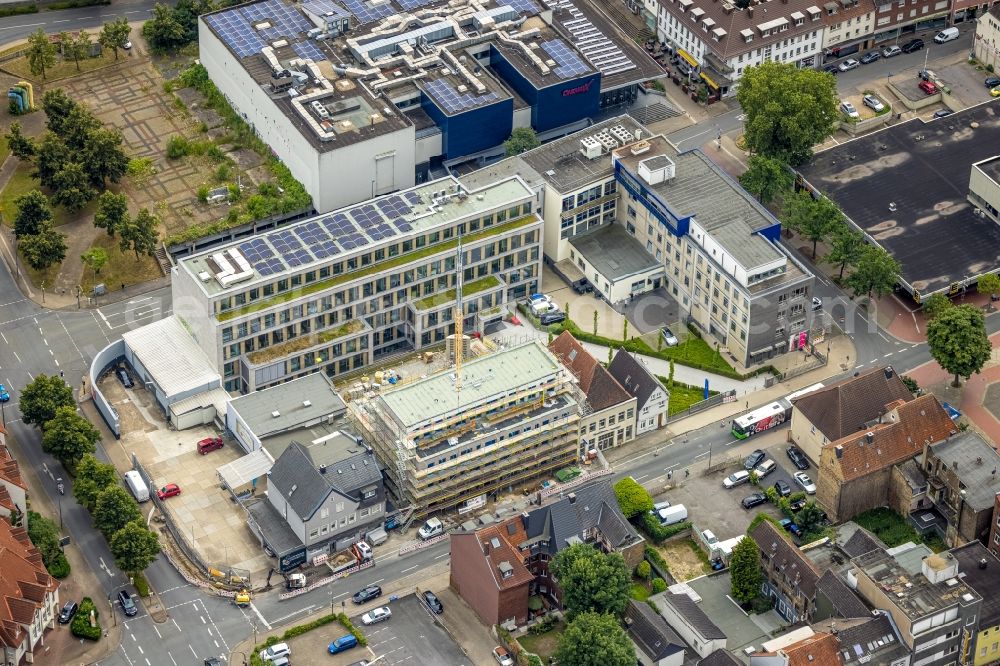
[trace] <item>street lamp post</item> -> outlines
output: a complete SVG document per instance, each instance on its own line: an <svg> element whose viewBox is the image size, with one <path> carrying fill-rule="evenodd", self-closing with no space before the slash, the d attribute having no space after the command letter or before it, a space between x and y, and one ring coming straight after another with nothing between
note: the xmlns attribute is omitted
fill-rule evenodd
<svg viewBox="0 0 1000 666"><path fill-rule="evenodd" d="M114 626L117 626L117 616L114 607L111 594L109 591L107 598L109 604L110 614L113 616Z"/></svg>

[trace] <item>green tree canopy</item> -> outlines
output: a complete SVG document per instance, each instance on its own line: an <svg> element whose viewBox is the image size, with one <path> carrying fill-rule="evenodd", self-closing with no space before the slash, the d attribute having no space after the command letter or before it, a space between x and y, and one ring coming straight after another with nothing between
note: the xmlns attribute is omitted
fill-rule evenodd
<svg viewBox="0 0 1000 666"><path fill-rule="evenodd" d="M761 576L759 550L757 544L748 537L744 537L734 547L730 562L731 592L734 599L741 604L747 604L759 594L761 589Z"/></svg>
<svg viewBox="0 0 1000 666"><path fill-rule="evenodd" d="M808 532L812 531L819 527L823 517L823 513L815 501L808 501L805 505L795 516L795 522L803 531Z"/></svg>
<svg viewBox="0 0 1000 666"><path fill-rule="evenodd" d="M635 649L616 617L612 615L589 612L579 614L570 621L559 640L559 645L555 656L560 666L634 666L636 662Z"/></svg>
<svg viewBox="0 0 1000 666"><path fill-rule="evenodd" d="M86 136L86 144L82 151L86 167L90 176L92 185L99 188L105 188L107 180L116 183L127 173L129 159L123 148L123 139L121 133L116 129L101 128L90 131Z"/></svg>
<svg viewBox="0 0 1000 666"><path fill-rule="evenodd" d="M100 462L93 454L87 453L82 456L76 467L76 475L73 487L73 494L79 503L90 512L94 510L98 494L105 489L118 483L118 472L113 464Z"/></svg>
<svg viewBox="0 0 1000 666"><path fill-rule="evenodd" d="M786 198L785 202L783 220L784 224L812 242L812 258L816 260L817 244L829 236L843 225L843 215L834 203L826 197L815 198L807 191L801 191Z"/></svg>
<svg viewBox="0 0 1000 666"><path fill-rule="evenodd" d="M998 293L1000 293L1000 276L994 273L988 273L980 277L977 284L977 293L990 295L991 299L989 303L990 310L993 310L992 299Z"/></svg>
<svg viewBox="0 0 1000 666"><path fill-rule="evenodd" d="M153 256L155 251L158 234L159 220L147 208L142 208L132 220L121 229L120 249L124 252L130 249L134 251L137 260L141 254Z"/></svg>
<svg viewBox="0 0 1000 666"><path fill-rule="evenodd" d="M19 243L19 251L29 266L36 270L43 270L54 264L61 262L65 257L67 248L65 235L55 231L51 224L47 222L43 226L38 234L24 237Z"/></svg>
<svg viewBox="0 0 1000 666"><path fill-rule="evenodd" d="M119 50L124 49L125 45L129 40L129 36L131 29L126 19L122 17L110 22L104 24L98 38L99 43L105 48L112 49L117 61L119 57Z"/></svg>
<svg viewBox="0 0 1000 666"><path fill-rule="evenodd" d="M550 562L549 569L557 578L563 591L564 606L570 614L592 611L603 613L622 614L629 599L631 577L628 568L621 555L617 553L605 554L588 544L576 544L562 550Z"/></svg>
<svg viewBox="0 0 1000 666"><path fill-rule="evenodd" d="M56 47L50 41L43 29L39 28L36 32L31 34L28 38L27 51L27 58L30 71L35 75L46 79L46 72L54 66L56 61Z"/></svg>
<svg viewBox="0 0 1000 666"><path fill-rule="evenodd" d="M87 174L82 166L77 162L66 162L60 171L55 174L52 185L54 190L52 200L55 204L60 205L70 212L77 212L87 205L96 193L91 186Z"/></svg>
<svg viewBox="0 0 1000 666"><path fill-rule="evenodd" d="M48 200L43 193L38 190L30 190L13 201L17 210L13 226L15 235L18 239L39 234L52 219L52 215Z"/></svg>
<svg viewBox="0 0 1000 666"><path fill-rule="evenodd" d="M81 256L81 260L87 268L93 271L95 284L100 271L109 259L107 251L103 248L95 246L84 252Z"/></svg>
<svg viewBox="0 0 1000 666"><path fill-rule="evenodd" d="M512 156L520 154L539 146L540 143L534 130L530 127L520 127L513 129L510 137L504 142L505 151L507 156Z"/></svg>
<svg viewBox="0 0 1000 666"><path fill-rule="evenodd" d="M64 406L58 408L54 417L45 423L43 428L42 445L43 450L58 459L69 469L74 469L76 465L85 454L94 453L97 443L100 439L100 433L88 420L77 413L75 406Z"/></svg>
<svg viewBox="0 0 1000 666"><path fill-rule="evenodd" d="M34 157L36 149L35 143L33 139L23 134L21 124L15 121L10 125L9 130L5 137L8 143L8 146L12 154L22 160L29 160Z"/></svg>
<svg viewBox="0 0 1000 666"><path fill-rule="evenodd" d="M117 566L123 571L133 574L139 573L145 570L160 551L157 535L145 527L141 520L130 522L112 536L109 544Z"/></svg>
<svg viewBox="0 0 1000 666"><path fill-rule="evenodd" d="M102 532L109 541L115 534L129 523L142 518L138 505L126 489L119 485L113 485L98 493L92 514L95 526Z"/></svg>
<svg viewBox="0 0 1000 666"><path fill-rule="evenodd" d="M58 135L62 135L65 130L64 123L66 119L79 105L61 88L55 88L46 91L42 97L42 108L46 115L47 121L47 128Z"/></svg>
<svg viewBox="0 0 1000 666"><path fill-rule="evenodd" d="M942 312L954 306L953 302L943 293L937 292L922 300L922 309L928 320L935 318Z"/></svg>
<svg viewBox="0 0 1000 666"><path fill-rule="evenodd" d="M72 390L61 377L39 374L21 390L19 406L22 415L22 419L25 423L41 427L55 416L57 410L61 407L75 407L75 401Z"/></svg>
<svg viewBox="0 0 1000 666"><path fill-rule="evenodd" d="M747 169L739 178L740 184L763 204L768 205L779 196L791 191L794 181L794 176L790 169L782 161L758 154L754 154L749 157Z"/></svg>
<svg viewBox="0 0 1000 666"><path fill-rule="evenodd" d="M863 234L852 229L845 223L833 230L830 242L830 252L824 257L825 261L835 266L839 266L839 279L843 279L844 271L848 266L855 267L862 256L865 246Z"/></svg>
<svg viewBox="0 0 1000 666"><path fill-rule="evenodd" d="M992 348L986 331L984 314L980 309L972 305L960 305L941 312L927 326L927 339L931 356L948 372L954 375L953 386L960 386L960 377L967 379L974 373L979 373L986 361L990 359Z"/></svg>
<svg viewBox="0 0 1000 666"><path fill-rule="evenodd" d="M625 517L629 519L652 510L653 506L653 501L648 491L640 484L631 477L626 477L614 484L614 491L619 505Z"/></svg>
<svg viewBox="0 0 1000 666"><path fill-rule="evenodd" d="M104 228L109 236L113 236L124 229L132 222L128 212L128 201L125 194L119 194L109 191L103 191L99 197L93 223L95 227Z"/></svg>
<svg viewBox="0 0 1000 666"><path fill-rule="evenodd" d="M178 0L175 6L160 3L154 6L152 18L143 25L142 33L153 50L163 52L172 51L197 40L197 20L198 16L214 9L214 4L209 0Z"/></svg>
<svg viewBox="0 0 1000 666"><path fill-rule="evenodd" d="M794 64L766 61L760 65L747 68L740 80L737 98L745 114L745 139L750 152L773 158L795 166L802 164L811 157L813 146L831 135L837 115L838 98L834 78L811 68L798 68Z"/></svg>
<svg viewBox="0 0 1000 666"><path fill-rule="evenodd" d="M69 574L70 566L59 544L59 528L54 522L29 509L27 525L28 533L32 543L39 551L43 559L43 563L51 575L58 578L63 578Z"/></svg>
<svg viewBox="0 0 1000 666"><path fill-rule="evenodd" d="M44 186L54 188L55 175L60 172L70 158L68 149L60 136L50 130L43 133L37 145L34 163L36 169L34 174Z"/></svg>
<svg viewBox="0 0 1000 666"><path fill-rule="evenodd" d="M881 247L873 245L866 245L858 261L854 271L847 279L847 284L856 295L867 293L870 299L874 294L880 297L891 292L895 285L901 270L901 265Z"/></svg>

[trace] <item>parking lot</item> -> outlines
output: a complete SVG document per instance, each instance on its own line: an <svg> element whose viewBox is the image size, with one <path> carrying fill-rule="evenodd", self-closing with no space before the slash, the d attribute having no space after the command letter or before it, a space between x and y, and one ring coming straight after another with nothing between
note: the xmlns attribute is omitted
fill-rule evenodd
<svg viewBox="0 0 1000 666"><path fill-rule="evenodd" d="M382 656L382 662L388 666L405 663L409 666L424 664L441 664L475 666L436 621L437 617L413 594L391 602L392 617L386 621L363 629L374 656ZM357 627L362 627L361 617L351 618Z"/></svg>

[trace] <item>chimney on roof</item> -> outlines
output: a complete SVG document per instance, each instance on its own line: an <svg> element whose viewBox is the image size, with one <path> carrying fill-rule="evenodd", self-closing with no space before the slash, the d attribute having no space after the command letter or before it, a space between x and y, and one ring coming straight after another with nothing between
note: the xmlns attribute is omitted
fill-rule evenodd
<svg viewBox="0 0 1000 666"><path fill-rule="evenodd" d="M484 556L488 556L490 551L489 543L487 542L482 542L481 546L482 545Z"/></svg>
<svg viewBox="0 0 1000 666"><path fill-rule="evenodd" d="M978 564L979 568L979 569L984 570L988 567L988 562L986 558L981 558Z"/></svg>
<svg viewBox="0 0 1000 666"><path fill-rule="evenodd" d="M953 461L953 469L956 470L957 470L959 465L957 460L955 461Z"/></svg>
<svg viewBox="0 0 1000 666"><path fill-rule="evenodd" d="M835 452L836 456L839 460L843 458L843 449L842 445L837 445L835 448Z"/></svg>
<svg viewBox="0 0 1000 666"><path fill-rule="evenodd" d="M326 465L321 465L320 464L319 469L320 474L325 474L326 472Z"/></svg>
<svg viewBox="0 0 1000 666"><path fill-rule="evenodd" d="M575 493L569 493L567 496L570 504L575 504L577 499Z"/></svg>
<svg viewBox="0 0 1000 666"><path fill-rule="evenodd" d="M748 6L747 10L749 18L753 18L754 16L754 9L752 6Z"/></svg>
<svg viewBox="0 0 1000 666"><path fill-rule="evenodd" d="M874 433L870 431L866 433L865 438L868 443L873 443L874 439Z"/></svg>
<svg viewBox="0 0 1000 666"><path fill-rule="evenodd" d="M981 465L983 464L983 460L982 457L977 457L976 462L977 465Z"/></svg>

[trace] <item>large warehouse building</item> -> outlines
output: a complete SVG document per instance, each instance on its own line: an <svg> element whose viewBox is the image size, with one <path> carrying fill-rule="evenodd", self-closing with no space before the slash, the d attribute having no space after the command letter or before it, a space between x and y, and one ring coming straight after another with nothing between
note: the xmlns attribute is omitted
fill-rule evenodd
<svg viewBox="0 0 1000 666"><path fill-rule="evenodd" d="M401 0L373 3L362 0L310 0L294 7L279 0L261 0L203 15L199 21L200 58L213 82L305 187L320 213L424 182L434 166L499 152L514 127L532 127L540 133L562 133L584 126L599 110L632 102L642 81L663 75L662 69L613 25L589 8L578 8L569 0L554 0L546 8L531 0L454 0L448 3Z"/></svg>

